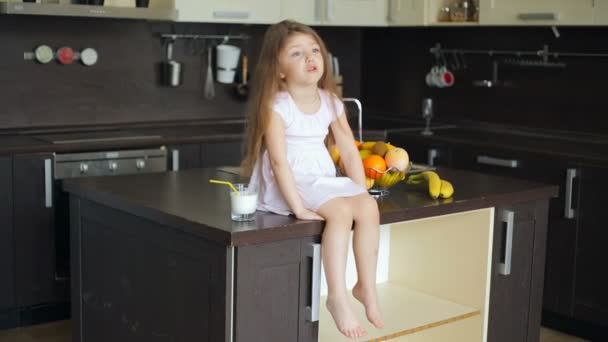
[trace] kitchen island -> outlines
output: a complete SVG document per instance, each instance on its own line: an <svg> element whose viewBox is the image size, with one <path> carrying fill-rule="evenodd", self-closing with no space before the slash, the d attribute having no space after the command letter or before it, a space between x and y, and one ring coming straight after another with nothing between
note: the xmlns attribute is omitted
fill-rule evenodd
<svg viewBox="0 0 608 342"><path fill-rule="evenodd" d="M215 169L195 169L176 172L68 180L62 186L70 193L72 288L72 321L74 341L266 341L333 342L341 339L324 309L321 294L320 244L323 223L258 212L254 222L235 222L230 220L229 193L226 187L207 183L210 178L239 181L239 175ZM382 330L368 328L367 340L456 341L538 341L542 292L548 199L557 194L557 187L548 185L449 169L438 169L440 176L452 182L456 190L455 197L445 200L431 200L422 186L396 185L390 194L379 199L383 239L379 264L379 290L387 326Z"/></svg>

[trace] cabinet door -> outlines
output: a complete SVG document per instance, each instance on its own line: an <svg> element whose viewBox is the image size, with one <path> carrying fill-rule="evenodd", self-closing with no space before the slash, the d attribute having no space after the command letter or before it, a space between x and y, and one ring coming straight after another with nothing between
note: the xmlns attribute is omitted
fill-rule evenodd
<svg viewBox="0 0 608 342"><path fill-rule="evenodd" d="M281 12L281 0L208 0L204 1L182 0L176 0L175 5L178 12L178 21L195 22L213 22L236 23L274 23L280 20Z"/></svg>
<svg viewBox="0 0 608 342"><path fill-rule="evenodd" d="M235 166L239 166L242 160L242 141L236 141L213 143L205 143L201 144L201 167Z"/></svg>
<svg viewBox="0 0 608 342"><path fill-rule="evenodd" d="M426 4L425 0L389 0L388 5L388 23L392 26L421 26L425 24L425 16Z"/></svg>
<svg viewBox="0 0 608 342"><path fill-rule="evenodd" d="M580 195L577 213L579 222L577 241L574 318L584 320L603 325L608 327L608 274L604 271L605 267L604 263L608 258L608 231L607 227L608 221L608 212L602 199L608 190L608 168L599 168L585 167L581 169L580 182Z"/></svg>
<svg viewBox="0 0 608 342"><path fill-rule="evenodd" d="M302 321L305 317L305 308L301 307L302 303L307 300L306 289L310 290L310 285L303 283L310 279L309 273L310 268L306 266L307 261L303 254L303 247L313 239L294 239L265 244L237 247L236 304L236 342L257 341L289 341L308 342L317 341L318 322L307 324Z"/></svg>
<svg viewBox="0 0 608 342"><path fill-rule="evenodd" d="M12 181L12 162L10 157L2 157L0 160L0 312L6 309L15 307L14 278L14 253L13 230Z"/></svg>
<svg viewBox="0 0 608 342"><path fill-rule="evenodd" d="M481 24L486 25L590 25L593 20L593 0L480 0L480 16Z"/></svg>
<svg viewBox="0 0 608 342"><path fill-rule="evenodd" d="M167 170L175 171L201 167L201 153L199 144L189 144L187 145L176 145L168 147L168 161Z"/></svg>
<svg viewBox="0 0 608 342"><path fill-rule="evenodd" d="M576 247L578 223L576 208L579 196L578 188L580 169L566 167L561 170L561 182L557 183L560 187L558 197L550 199L549 216L545 273L545 283L543 295L543 309L555 313L568 317L572 317L574 301L574 285L575 269ZM571 214L566 212L566 207L576 211Z"/></svg>
<svg viewBox="0 0 608 342"><path fill-rule="evenodd" d="M52 205L52 155L17 155L13 159L14 192L15 262L17 302L17 306L27 306L55 301L56 297L55 270L55 246L54 209Z"/></svg>
<svg viewBox="0 0 608 342"><path fill-rule="evenodd" d="M542 157L542 156L521 151L494 148L471 146L473 147L462 147L458 146L452 148L452 167L503 176L536 181L551 184L562 184L565 178L567 164L565 163Z"/></svg>
<svg viewBox="0 0 608 342"><path fill-rule="evenodd" d="M534 206L520 206L522 207L498 208L495 212L495 218L494 239L492 257L492 271L488 334L488 341L497 342L528 341L528 330L532 273L532 265L535 233Z"/></svg>
<svg viewBox="0 0 608 342"><path fill-rule="evenodd" d="M326 7L326 19L325 24L330 25L359 26L385 26L387 23L387 0L324 0Z"/></svg>
<svg viewBox="0 0 608 342"><path fill-rule="evenodd" d="M310 0L306 1L298 0L281 0L281 20L290 19L309 25L317 25L321 24L323 13L322 15L323 5L322 0Z"/></svg>

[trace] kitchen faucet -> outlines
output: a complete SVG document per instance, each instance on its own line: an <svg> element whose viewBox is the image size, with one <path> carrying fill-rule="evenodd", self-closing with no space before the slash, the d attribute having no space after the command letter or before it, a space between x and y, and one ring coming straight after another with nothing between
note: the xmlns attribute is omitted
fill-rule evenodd
<svg viewBox="0 0 608 342"><path fill-rule="evenodd" d="M362 105L360 101L356 98L343 98L343 102L353 102L356 104L358 111L358 135L359 139L358 140L362 142L363 141L362 124Z"/></svg>

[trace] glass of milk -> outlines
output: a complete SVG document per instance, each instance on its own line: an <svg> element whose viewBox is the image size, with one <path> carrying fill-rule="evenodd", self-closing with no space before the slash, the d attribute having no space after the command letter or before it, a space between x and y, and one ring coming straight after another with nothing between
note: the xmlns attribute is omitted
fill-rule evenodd
<svg viewBox="0 0 608 342"><path fill-rule="evenodd" d="M257 192L255 188L251 187L247 184L242 183L233 184L239 192L238 194L233 191L230 192L231 206L231 219L237 221L249 221L254 219L257 206Z"/></svg>

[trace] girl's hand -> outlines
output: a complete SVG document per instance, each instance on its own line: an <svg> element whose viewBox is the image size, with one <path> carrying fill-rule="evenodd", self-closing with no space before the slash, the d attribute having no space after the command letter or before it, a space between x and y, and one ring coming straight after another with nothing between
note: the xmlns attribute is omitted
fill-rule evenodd
<svg viewBox="0 0 608 342"><path fill-rule="evenodd" d="M306 220L319 220L323 221L325 219L313 211L307 209L303 209L303 210L293 214L299 219Z"/></svg>

